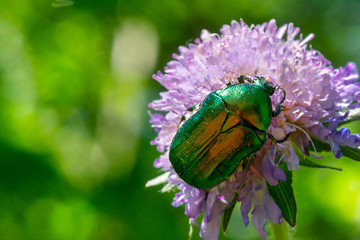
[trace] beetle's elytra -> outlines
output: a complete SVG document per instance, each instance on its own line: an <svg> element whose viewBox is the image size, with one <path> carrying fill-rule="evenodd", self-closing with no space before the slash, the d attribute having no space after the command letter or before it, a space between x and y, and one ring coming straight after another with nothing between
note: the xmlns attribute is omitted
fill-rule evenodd
<svg viewBox="0 0 360 240"><path fill-rule="evenodd" d="M271 122L272 117L280 113L281 109L281 104L285 98L285 90L283 99L276 107L277 111L273 112L270 97L277 88L273 86L271 82L262 77L257 77L253 79L249 77L240 76L238 81L243 83L231 85L223 89L219 89L209 94L202 103L198 105L192 116L180 125L178 130L172 141L170 148L170 161L174 169L181 179L190 185L200 189L209 189L225 180L230 176L246 157L251 157L256 151L260 150L266 140L267 130ZM246 84L243 80L247 80Z"/></svg>

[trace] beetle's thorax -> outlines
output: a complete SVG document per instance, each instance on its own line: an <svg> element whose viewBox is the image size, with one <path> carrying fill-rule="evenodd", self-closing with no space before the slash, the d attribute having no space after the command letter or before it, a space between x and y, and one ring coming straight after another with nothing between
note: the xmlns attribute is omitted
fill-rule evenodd
<svg viewBox="0 0 360 240"><path fill-rule="evenodd" d="M243 122L247 123L252 126L259 130L264 131L267 129L270 124L271 120L272 108L271 101L268 93L260 85L251 83L232 85L224 89L214 92L221 97L225 104L229 112L239 117Z"/></svg>

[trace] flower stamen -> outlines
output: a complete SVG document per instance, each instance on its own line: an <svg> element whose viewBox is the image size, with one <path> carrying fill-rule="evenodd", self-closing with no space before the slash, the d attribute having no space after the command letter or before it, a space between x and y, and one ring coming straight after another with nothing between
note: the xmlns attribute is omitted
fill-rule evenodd
<svg viewBox="0 0 360 240"><path fill-rule="evenodd" d="M287 123L287 124L296 128L303 132L310 142L314 150L316 158L317 157L318 157L316 148L311 138L307 132L305 130L298 126L294 124Z"/></svg>

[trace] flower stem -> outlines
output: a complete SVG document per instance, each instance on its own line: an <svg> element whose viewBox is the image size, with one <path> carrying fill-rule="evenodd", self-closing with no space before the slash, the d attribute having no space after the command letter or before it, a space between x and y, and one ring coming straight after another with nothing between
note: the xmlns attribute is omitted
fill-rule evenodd
<svg viewBox="0 0 360 240"><path fill-rule="evenodd" d="M289 236L288 232L287 223L285 222L281 224L274 224L271 222L272 235L272 239L275 240L289 240Z"/></svg>

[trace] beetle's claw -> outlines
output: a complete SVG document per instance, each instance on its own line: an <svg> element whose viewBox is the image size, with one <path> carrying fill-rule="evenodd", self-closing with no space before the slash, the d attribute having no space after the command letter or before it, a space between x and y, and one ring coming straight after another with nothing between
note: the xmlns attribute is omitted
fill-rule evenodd
<svg viewBox="0 0 360 240"><path fill-rule="evenodd" d="M272 112L272 117L277 117L280 113L282 110L283 106L279 104L278 104L276 108L276 109L277 110Z"/></svg>

